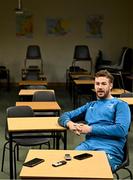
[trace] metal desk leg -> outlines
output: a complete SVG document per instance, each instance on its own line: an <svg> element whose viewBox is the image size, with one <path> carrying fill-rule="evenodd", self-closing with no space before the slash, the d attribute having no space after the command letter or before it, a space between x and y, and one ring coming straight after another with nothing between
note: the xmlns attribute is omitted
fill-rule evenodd
<svg viewBox="0 0 133 180"><path fill-rule="evenodd" d="M56 149L59 149L59 145L60 137L60 132L56 132Z"/></svg>
<svg viewBox="0 0 133 180"><path fill-rule="evenodd" d="M73 105L74 109L78 107L78 90L79 86L73 83Z"/></svg>
<svg viewBox="0 0 133 180"><path fill-rule="evenodd" d="M67 131L68 130L64 131L64 150L68 149L67 148Z"/></svg>
<svg viewBox="0 0 133 180"><path fill-rule="evenodd" d="M13 149L12 138L12 134L10 131L9 136L9 154L10 162L9 160L10 164L10 180L14 179L13 166Z"/></svg>
<svg viewBox="0 0 133 180"><path fill-rule="evenodd" d="M62 141L64 145L64 150L68 149L67 148L67 130L66 130L64 131L63 131L60 138ZM63 135L62 136L62 134L63 134Z"/></svg>

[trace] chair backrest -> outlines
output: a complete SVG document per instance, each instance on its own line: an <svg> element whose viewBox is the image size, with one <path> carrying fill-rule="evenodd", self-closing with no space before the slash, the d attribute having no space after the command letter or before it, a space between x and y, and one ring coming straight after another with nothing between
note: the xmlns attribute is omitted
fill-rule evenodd
<svg viewBox="0 0 133 180"><path fill-rule="evenodd" d="M132 65L133 61L132 63L133 59L133 50L132 49L127 47L123 47L122 50L122 52L119 60L118 65L120 68L121 69L124 71L126 71L130 72L132 68Z"/></svg>
<svg viewBox="0 0 133 180"><path fill-rule="evenodd" d="M87 45L76 45L74 51L74 59L77 61L85 60L90 61L91 59L89 49Z"/></svg>
<svg viewBox="0 0 133 180"><path fill-rule="evenodd" d="M36 91L33 95L32 101L41 101L39 102L44 101L56 101L56 99L55 94L53 90L46 90L44 91Z"/></svg>
<svg viewBox="0 0 133 180"><path fill-rule="evenodd" d="M127 141L126 141L123 149L124 153L123 161L121 165L119 165L115 171L114 172L114 173L120 169L125 167L129 165L129 154L128 143L128 139L127 137Z"/></svg>
<svg viewBox="0 0 133 180"><path fill-rule="evenodd" d="M9 72L9 70L5 67L7 66L0 66L0 79L7 79Z"/></svg>
<svg viewBox="0 0 133 180"><path fill-rule="evenodd" d="M90 54L89 49L87 45L76 45L74 49L74 54L73 58L72 65L74 68L76 66L76 62L79 61L80 61L81 65L83 62L83 61L86 61L86 62L89 61L90 67L89 66L90 70L90 73L92 73L92 60ZM84 64L85 64L87 63L84 62ZM85 69L86 67L86 65L85 65Z"/></svg>
<svg viewBox="0 0 133 180"><path fill-rule="evenodd" d="M10 106L12 107L8 107L6 111L7 113L7 117L33 117L34 115L34 113L31 107L27 106ZM7 120L6 122L5 129L5 138L8 139L9 137L7 124ZM14 135L15 137L15 132Z"/></svg>
<svg viewBox="0 0 133 180"><path fill-rule="evenodd" d="M34 113L31 107L27 106L10 106L12 107L8 107L7 110L7 117L33 117L34 115Z"/></svg>
<svg viewBox="0 0 133 180"><path fill-rule="evenodd" d="M48 88L44 85L30 85L26 86L26 89L46 89Z"/></svg>
<svg viewBox="0 0 133 180"><path fill-rule="evenodd" d="M43 60L41 54L40 46L36 45L29 45L27 48L25 61L24 62L24 66L26 70L27 68L26 69L27 60L40 60L41 64L40 70L41 68L41 73L43 73ZM36 65L37 69L34 69L34 71L38 70L38 65L37 67Z"/></svg>
<svg viewBox="0 0 133 180"><path fill-rule="evenodd" d="M27 59L41 59L41 54L40 47L37 45L30 45L27 47L26 58Z"/></svg>
<svg viewBox="0 0 133 180"><path fill-rule="evenodd" d="M133 97L133 93L131 92L127 92L129 93L124 93L120 94L120 97Z"/></svg>
<svg viewBox="0 0 133 180"><path fill-rule="evenodd" d="M100 49L98 52L97 58L96 56L95 68L95 72L99 71L101 69L98 69L102 66L110 66L112 62L109 60L103 59L103 53Z"/></svg>
<svg viewBox="0 0 133 180"><path fill-rule="evenodd" d="M123 161L117 168L113 173L117 176L117 179L119 179L119 176L118 171L122 169L127 170L127 171L129 174L130 179L132 179L133 177L132 172L128 167L130 163L129 156L128 140L128 136L123 149L124 153Z"/></svg>
<svg viewBox="0 0 133 180"><path fill-rule="evenodd" d="M119 177L118 171L121 169L127 170L127 171L129 174L130 179L132 179L133 177L132 173L130 169L128 167L130 163L129 157L129 153L128 140L128 135L127 135L125 144L124 145L123 150L124 154L122 163L116 168L117 169L112 172L117 176L117 179L121 179ZM130 124L128 129L128 133L130 131L131 123ZM123 93L123 95L127 94L129 93ZM123 97L125 97L124 95Z"/></svg>

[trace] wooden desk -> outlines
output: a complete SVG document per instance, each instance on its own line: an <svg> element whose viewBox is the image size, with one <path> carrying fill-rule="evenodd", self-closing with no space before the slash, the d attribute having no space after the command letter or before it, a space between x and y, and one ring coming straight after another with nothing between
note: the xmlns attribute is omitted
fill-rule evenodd
<svg viewBox="0 0 133 180"><path fill-rule="evenodd" d="M24 132L29 133L34 132L38 133L43 132L54 132L55 135L54 136L56 139L56 148L59 149L59 140L62 139L64 144L64 149L68 148L67 147L67 132L66 128L63 127L58 124L58 117L26 117L20 118L16 117L18 118L8 118L7 120L9 135L9 145L10 149L9 153L10 161L10 179L12 179L14 178L13 163L13 136L12 138L13 133L22 133ZM61 133L65 133L63 137L61 137ZM49 137L49 135L46 135L46 137ZM50 136L51 138L51 133ZM59 133L57 132L61 132Z"/></svg>
<svg viewBox="0 0 133 180"><path fill-rule="evenodd" d="M53 91L54 93L54 90L50 89L21 89L19 92L19 96L31 96L37 91Z"/></svg>
<svg viewBox="0 0 133 180"><path fill-rule="evenodd" d="M94 84L94 79L85 79L79 80L81 79L75 79L77 80L73 80L76 86L77 85L87 85Z"/></svg>
<svg viewBox="0 0 133 180"><path fill-rule="evenodd" d="M69 72L70 75L87 75L91 74L87 71L79 71L75 72Z"/></svg>
<svg viewBox="0 0 133 180"><path fill-rule="evenodd" d="M53 168L52 163L62 160L64 160L64 156L67 152L68 153L72 156L80 154L86 151L66 150L29 150L28 154L26 158L26 161L30 160L33 158L37 157L45 159L45 162L33 167L34 168L25 167L23 166L20 173L20 178L25 179L48 179L50 180L61 179L83 180L91 179L108 180L113 180L113 177L110 166L107 159L105 152L101 151L88 151L90 153L94 156L93 157L85 159L86 160L77 160L73 158L70 162L69 160L66 165L58 167L54 167Z"/></svg>
<svg viewBox="0 0 133 180"><path fill-rule="evenodd" d="M19 86L23 86L32 85L42 85L47 86L48 85L47 80L23 80L19 82Z"/></svg>
<svg viewBox="0 0 133 180"><path fill-rule="evenodd" d="M112 89L111 94L114 95L121 95L123 93L128 93L129 91L123 89L119 89L116 88Z"/></svg>
<svg viewBox="0 0 133 180"><path fill-rule="evenodd" d="M85 86L87 90L88 87L88 95L89 93L89 89L91 89L90 86L94 85L94 79L74 79L72 85L72 96L74 108L76 108L78 105L78 99L79 93L78 92L81 87L81 86Z"/></svg>
<svg viewBox="0 0 133 180"><path fill-rule="evenodd" d="M21 89L19 92L19 99L23 101L26 101L28 99L29 100L30 99L31 102L32 98L33 94L37 91L53 91L54 93L54 90L50 89ZM29 96L30 98L28 98Z"/></svg>
<svg viewBox="0 0 133 180"><path fill-rule="evenodd" d="M113 88L111 92L112 95L120 96L122 93L128 93L129 91L122 89L117 88ZM93 92L95 92L95 89L92 89Z"/></svg>
<svg viewBox="0 0 133 180"><path fill-rule="evenodd" d="M91 76L88 72L88 74L72 74L69 76L73 79L84 78L92 78L92 74Z"/></svg>
<svg viewBox="0 0 133 180"><path fill-rule="evenodd" d="M85 76L86 77L87 76L91 76L89 72L87 71L79 71L75 72L67 71L66 74L66 78L67 76L66 81L66 87L69 91L70 95L73 95L71 94L72 92L72 83L73 79L76 79L82 76L82 77Z"/></svg>
<svg viewBox="0 0 133 180"><path fill-rule="evenodd" d="M122 97L117 99L120 99L128 103L128 105L133 105L133 97Z"/></svg>
<svg viewBox="0 0 133 180"><path fill-rule="evenodd" d="M61 114L60 113L61 108L60 107L58 103L57 102L57 101L42 102L38 102L30 101L31 102L19 101L21 102L16 102L16 106L29 106L35 111L52 111L57 112L57 115Z"/></svg>

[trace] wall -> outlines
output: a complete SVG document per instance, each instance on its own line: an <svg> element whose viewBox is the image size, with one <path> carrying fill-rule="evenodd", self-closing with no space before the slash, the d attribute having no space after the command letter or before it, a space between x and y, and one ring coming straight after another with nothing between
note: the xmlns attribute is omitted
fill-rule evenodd
<svg viewBox="0 0 133 180"><path fill-rule="evenodd" d="M103 51L105 58L110 59L115 62L118 58L120 54L121 47L126 46L133 46L132 33L133 26L131 22L132 22L132 15L130 7L131 0L74 0L23 0L23 8L28 10L33 13L34 17L34 29L33 38L28 38L22 37L20 38L16 37L16 17L14 12L14 8L17 7L17 0L1 0L0 11L0 18L1 16L0 25L0 65L6 65L10 70L11 78L11 82L18 82L21 78L21 70L24 65L24 60L27 46L31 44L36 44L40 45L43 59L44 61L44 70L49 82L65 82L65 77L66 69L72 64L74 47L77 44L85 44L89 46L92 59L95 65L95 59L99 49ZM66 18L70 19L71 25L71 33L64 36L53 36L47 35L46 30L46 17L59 17ZM94 15L99 14L104 16L103 31L103 38L86 38L86 20L89 15Z"/></svg>

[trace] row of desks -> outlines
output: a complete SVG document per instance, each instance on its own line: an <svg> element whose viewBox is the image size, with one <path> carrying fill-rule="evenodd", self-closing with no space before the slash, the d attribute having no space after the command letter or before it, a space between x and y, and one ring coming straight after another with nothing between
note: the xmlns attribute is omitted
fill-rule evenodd
<svg viewBox="0 0 133 180"><path fill-rule="evenodd" d="M87 73L89 72L82 72L81 74L73 73L70 74L70 78L72 82L72 91L73 101L74 105L76 102L75 102L77 98L76 89L79 87L77 86L86 85L94 85L94 81L93 77L89 74ZM47 81L33 81L28 80L24 81L20 81L19 84L20 88L21 86L30 85L46 85L47 87ZM43 91L40 89L36 90L30 89L21 89L19 93L19 97L27 96L31 96L33 95L35 91ZM119 89L113 89L112 91L112 95L119 95L125 92L129 92L127 90ZM85 77L85 78L87 77L91 79L76 79L80 77ZM125 100L129 102L130 104L132 103L131 100L130 100L126 98ZM52 89L51 91L53 91Z"/></svg>
<svg viewBox="0 0 133 180"><path fill-rule="evenodd" d="M58 103L59 102L54 101L56 102L31 102L19 101L21 102L16 102L16 105L28 105L32 107L34 111L35 110L45 110L43 109L57 111L59 112L61 109L61 108ZM19 91L19 95L20 97L23 96L31 96L33 95L35 91L43 91L41 90L37 89L31 90L33 89L28 90L30 89L22 89ZM133 105L133 97L122 97L120 98L119 96L119 100L120 99L126 102L130 105ZM119 95L125 92L129 92L122 89L113 89L111 93L113 94L111 95ZM94 91L94 89L91 90ZM46 90L42 90L44 91Z"/></svg>
<svg viewBox="0 0 133 180"><path fill-rule="evenodd" d="M90 153L94 156L81 162L73 158L73 156L79 154L83 153L83 151L70 150L66 150L67 148L67 128L61 127L58 123L58 117L33 117L31 118L19 118L19 121L14 118L10 121L10 118L8 118L8 124L10 139L10 178L13 179L13 170L12 141L12 134L15 132L51 132L51 131L56 133L57 143L56 148L59 149L59 140L60 142L59 132L63 133L64 150L30 150L26 158L26 161L36 157L45 159L45 162L34 167L35 168L30 168L23 166L20 175L21 179L58 179L77 179L75 180L82 179L113 179L113 177L105 152L101 152L97 151L98 152L90 151ZM60 112L61 108L57 102L29 102L21 101L16 103L16 105L26 105L31 106L33 110L52 110ZM63 160L66 153L71 154L72 160L65 165L58 168L53 167L51 163ZM19 93L19 97L28 96L32 96L36 90L31 90L21 89ZM103 163L102 169L100 164L101 160Z"/></svg>
<svg viewBox="0 0 133 180"><path fill-rule="evenodd" d="M90 92L90 89L93 93L94 91L94 79L91 75L87 74L80 74L82 75L76 74L70 74L71 79L70 77L71 83L70 82L71 87L71 90L70 95L71 93L74 108L78 107L78 100L79 96L78 91L79 93L80 88L84 86L85 88L85 92L88 88L88 96ZM115 88L113 89L112 90L111 94L118 97L119 96L123 93L128 93L129 91L122 89ZM132 103L132 97L131 99L127 98L124 98L126 99L122 99L130 103L131 106ZM80 77L82 79L77 79Z"/></svg>
<svg viewBox="0 0 133 180"><path fill-rule="evenodd" d="M61 127L58 123L58 117L33 117L31 118L18 118L21 120L19 121L15 118L9 118L7 119L8 125L10 144L10 179L13 179L14 175L13 174L13 156L12 151L13 141L12 137L13 133L32 132L55 132L57 141L56 148L59 149L60 134L58 132L65 134L63 135L64 149L63 153L67 152L69 151L65 151L66 148L67 150L67 129L63 127ZM61 108L57 102L25 102L19 101L21 102L16 102L16 105L26 105L31 106L33 110L45 110L47 111L51 109L52 111L54 110L60 112ZM49 173L48 177L45 173L37 173L42 171L38 170L35 176L34 172L36 172L32 170L28 172L24 166L20 174L21 178L32 178L30 177L38 178L38 176L41 178L59 178L57 177L62 178L62 176L59 176L59 172L56 176L55 172L55 168L51 170L50 168L50 172L54 171L54 177L50 175L53 173ZM94 174L96 179L103 179L103 177L106 179L113 179L112 176L110 169L107 164L108 162L104 156L105 166L105 171L101 171L104 173L101 176L98 172L98 177L96 177L96 173L91 175L87 173L87 175L89 178L94 176ZM19 93L20 96L33 95L33 93L38 90L21 90ZM49 153L45 156L48 158L52 156L57 157L56 153L60 155L62 153L58 153L55 149L55 151L48 151ZM121 98L130 104L133 104L133 99L129 98ZM34 150L35 154L33 152L32 156L35 157L36 152L38 157L40 152L43 157L43 152L45 155L45 151L41 151L37 153L39 151L35 151ZM82 173L80 177L80 173L78 173L78 177L75 174L71 177L77 179L79 177L85 178ZM67 177L66 173L65 175L66 170L69 170L70 167L66 166L64 166L64 172L63 170L64 177ZM97 161L100 162L104 160L98 158L98 156L94 156L97 157L95 162L95 159L92 160L96 163L94 166L95 167ZM31 156L26 157L30 159ZM91 168L92 163L91 161L90 166ZM74 154L77 151L73 151ZM43 168L44 168L45 171L45 165ZM108 174L110 175L108 177L107 173ZM65 167L69 168L65 169ZM70 175L71 176L71 173L69 173ZM87 164L88 166L88 161ZM79 171L79 166L78 169ZM33 177L32 175L33 172Z"/></svg>
<svg viewBox="0 0 133 180"><path fill-rule="evenodd" d="M55 101L51 102L38 102L26 101L22 101L23 99L23 97L33 96L34 92L37 91L45 91L45 89L22 89L20 88L19 96L21 101L17 102L16 101L16 106L29 106L35 111L46 111L57 112L57 117L33 117L13 118L8 118L7 121L8 125L9 137L10 142L9 143L10 149L9 153L10 161L10 179L13 179L14 177L13 162L13 137L12 139L13 133L20 133L24 132L29 133L38 132L36 133L45 132L53 132L53 137L56 138L56 149L58 149L60 148L59 144L60 145L59 141L62 140L64 144L64 149L68 148L67 147L67 132L66 128L63 127L58 124L58 119L60 114L61 108L58 103L58 102ZM43 81L21 81L19 84L20 87L22 87L26 85L47 85L47 83ZM49 137L48 133L47 135L43 135L46 137ZM50 133L50 137L52 137L51 135ZM55 90L50 90L53 91Z"/></svg>

